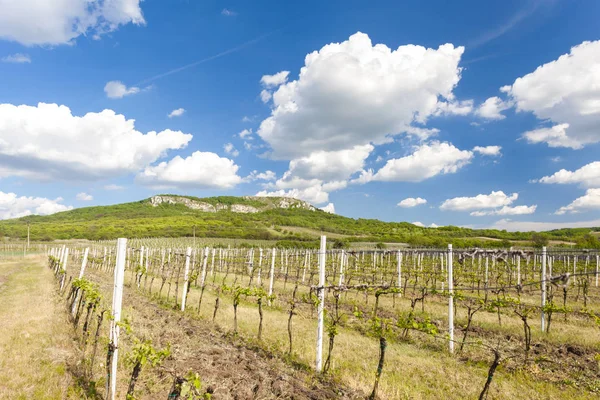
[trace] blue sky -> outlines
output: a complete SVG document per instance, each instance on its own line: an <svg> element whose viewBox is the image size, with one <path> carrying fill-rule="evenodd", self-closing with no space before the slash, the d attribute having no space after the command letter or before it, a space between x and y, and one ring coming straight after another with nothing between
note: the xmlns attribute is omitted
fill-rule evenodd
<svg viewBox="0 0 600 400"><path fill-rule="evenodd" d="M541 230L567 226L600 226L600 40L600 3L593 1L441 1L381 2L347 1L263 2L176 0L66 0L45 2L0 0L0 63L0 219L79 207L135 201L165 192L199 196L228 195L292 195L345 216L430 224Z"/></svg>

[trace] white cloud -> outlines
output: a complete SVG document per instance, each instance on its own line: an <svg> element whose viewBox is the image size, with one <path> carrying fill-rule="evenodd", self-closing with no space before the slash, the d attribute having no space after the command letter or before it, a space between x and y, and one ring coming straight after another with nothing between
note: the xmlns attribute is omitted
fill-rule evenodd
<svg viewBox="0 0 600 400"><path fill-rule="evenodd" d="M272 115L261 123L257 134L273 148L272 158L281 159L292 159L306 156L316 151L338 151L372 143L376 145L389 140L389 136L406 132L413 122L424 122L441 108L441 99L454 100L452 90L459 81L461 69L458 65L464 48L446 44L436 49L428 49L420 46L406 45L393 50L382 44L373 45L367 34L355 33L346 42L329 44L318 50L307 55L298 79L284 83L273 93Z"/></svg>
<svg viewBox="0 0 600 400"><path fill-rule="evenodd" d="M581 142L568 136L566 131L570 124L560 124L549 127L540 128L524 132L522 136L527 142L533 144L542 143L546 142L549 147L557 148L555 147L565 147L575 149L580 149L584 146Z"/></svg>
<svg viewBox="0 0 600 400"><path fill-rule="evenodd" d="M225 153L231 155L232 157L236 157L239 155L239 151L236 149L232 143L227 143L224 145L224 149Z"/></svg>
<svg viewBox="0 0 600 400"><path fill-rule="evenodd" d="M104 189L110 191L121 190L125 189L123 186L114 184L104 185Z"/></svg>
<svg viewBox="0 0 600 400"><path fill-rule="evenodd" d="M556 156L549 159L552 160L550 161L557 163L562 161L562 157L558 156Z"/></svg>
<svg viewBox="0 0 600 400"><path fill-rule="evenodd" d="M216 153L206 152L195 151L191 156L184 158L177 156L167 162L162 162L155 166L150 166L146 168L136 176L136 182L150 187L163 189L174 188L205 188L228 189L232 188L243 181L237 174L239 168L231 159L219 157Z"/></svg>
<svg viewBox="0 0 600 400"><path fill-rule="evenodd" d="M275 172L268 170L264 172L260 173L256 170L254 170L244 179L247 181L254 181L259 180L268 181L272 181L276 179L276 176Z"/></svg>
<svg viewBox="0 0 600 400"><path fill-rule="evenodd" d="M140 0L21 0L0 0L0 38L21 43L26 46L37 45L53 45L72 44L75 38L81 35L88 35L98 39L101 35L117 30L119 26L131 23L142 26L145 22L140 5Z"/></svg>
<svg viewBox="0 0 600 400"><path fill-rule="evenodd" d="M274 88L279 86L287 82L288 76L290 72L288 71L282 71L273 75L266 75L262 76L261 81L260 81L263 86L267 88Z"/></svg>
<svg viewBox="0 0 600 400"><path fill-rule="evenodd" d="M488 195L484 194L480 194L474 197L458 197L445 200L440 207L441 210L464 211L495 208L510 205L518 198L518 193L514 193L509 196L502 191L493 191Z"/></svg>
<svg viewBox="0 0 600 400"><path fill-rule="evenodd" d="M456 115L463 116L467 115L471 113L473 109L473 100L467 100L463 101L438 102L437 109L434 113L434 115Z"/></svg>
<svg viewBox="0 0 600 400"><path fill-rule="evenodd" d="M430 143L421 145L410 155L397 159L388 160L386 164L375 174L372 177L373 180L385 181L398 181L419 182L435 176L439 174L455 173L459 169L468 164L474 155L471 151L464 150L460 150L449 143L442 143L435 141ZM365 173L365 179L368 178L368 173Z"/></svg>
<svg viewBox="0 0 600 400"><path fill-rule="evenodd" d="M538 180L539 183L552 184L580 184L585 187L600 187L600 161L595 161L584 166L574 171L565 170L564 168L550 176L545 176Z"/></svg>
<svg viewBox="0 0 600 400"><path fill-rule="evenodd" d="M222 15L230 17L232 16L236 16L238 13L229 9L225 8L221 11L221 13Z"/></svg>
<svg viewBox="0 0 600 400"><path fill-rule="evenodd" d="M137 87L128 87L119 81L110 81L105 85L104 90L108 98L115 99L122 98L125 96L136 94L140 92L140 89Z"/></svg>
<svg viewBox="0 0 600 400"><path fill-rule="evenodd" d="M416 221L414 222L412 222L412 224L420 227L425 227L425 226L422 222Z"/></svg>
<svg viewBox="0 0 600 400"><path fill-rule="evenodd" d="M242 139L246 139L251 140L252 138L251 136L253 132L252 133L252 129L244 129L237 135Z"/></svg>
<svg viewBox="0 0 600 400"><path fill-rule="evenodd" d="M91 201L93 200L93 196L83 192L76 194L76 200L83 201Z"/></svg>
<svg viewBox="0 0 600 400"><path fill-rule="evenodd" d="M473 151L478 153L482 155L491 156L500 156L502 147L500 146L487 146L483 147L479 146L474 146Z"/></svg>
<svg viewBox="0 0 600 400"><path fill-rule="evenodd" d="M516 102L517 110L531 112L539 119L551 123L552 127L539 129L525 133L524 137L531 143L547 142L551 147L562 147L579 148L586 144L595 143L600 141L600 86L600 40L591 42L584 42L572 48L569 54L564 54L557 59L538 67L535 71L515 80L513 84L502 89Z"/></svg>
<svg viewBox="0 0 600 400"><path fill-rule="evenodd" d="M245 116L242 118L242 122L253 122L254 118L255 118L254 116L252 117Z"/></svg>
<svg viewBox="0 0 600 400"><path fill-rule="evenodd" d="M7 193L0 191L0 219L18 218L30 215L47 215L59 212L73 209L73 207L60 204L63 200L61 197L53 200L39 197L29 197L23 196L19 197L14 193Z"/></svg>
<svg viewBox="0 0 600 400"><path fill-rule="evenodd" d="M29 55L27 54L20 53L16 53L16 54L6 56L2 58L2 62L9 63L31 63L31 59Z"/></svg>
<svg viewBox="0 0 600 400"><path fill-rule="evenodd" d="M293 188L295 189L286 190L282 189L273 191L264 190L257 193L256 196L269 197L288 197L303 200L313 204L322 204L328 202L329 198L329 192L324 190L322 185L318 184L301 189Z"/></svg>
<svg viewBox="0 0 600 400"><path fill-rule="evenodd" d="M307 156L291 160L289 164L289 171L284 175L284 179L287 177L299 177L309 179L319 179L324 181L349 179L350 175L363 169L366 160L371 152L375 148L371 145L356 146L352 149L333 151L316 151Z"/></svg>
<svg viewBox="0 0 600 400"><path fill-rule="evenodd" d="M182 116L185 112L186 110L183 108L179 108L172 111L172 112L168 114L169 119L170 118Z"/></svg>
<svg viewBox="0 0 600 400"><path fill-rule="evenodd" d="M265 89L261 91L260 96L262 102L265 103L269 102L269 101L272 97L272 93L269 91Z"/></svg>
<svg viewBox="0 0 600 400"><path fill-rule="evenodd" d="M522 221L513 221L509 219L502 219L493 224L491 228L494 229L512 231L545 231L568 228L575 228L596 227L600 226L600 219L587 221L565 222L544 222Z"/></svg>
<svg viewBox="0 0 600 400"><path fill-rule="evenodd" d="M335 214L335 208L334 203L329 203L320 209L326 212L331 214Z"/></svg>
<svg viewBox="0 0 600 400"><path fill-rule="evenodd" d="M479 106L476 112L477 115L485 119L496 120L500 120L506 118L501 112L510 108L514 105L510 102L506 102L496 96L489 98L483 103Z"/></svg>
<svg viewBox="0 0 600 400"><path fill-rule="evenodd" d="M419 205L426 204L428 200L418 197L416 198L407 198L401 201L397 204L397 206L405 208L410 208L415 207Z"/></svg>
<svg viewBox="0 0 600 400"><path fill-rule="evenodd" d="M509 206L505 206L497 210L485 211L475 211L470 213L471 216L479 216L502 215L526 215L535 213L536 209L537 209L537 205L528 206L522 205L520 206L511 207Z"/></svg>
<svg viewBox="0 0 600 400"><path fill-rule="evenodd" d="M600 188L587 189L586 194L583 196L576 199L569 205L562 207L554 213L560 215L567 213L578 213L583 211L594 210L600 210Z"/></svg>
<svg viewBox="0 0 600 400"><path fill-rule="evenodd" d="M164 130L158 133L152 131L144 134L134 129L134 120L129 120L111 110L105 110L99 113L88 113L82 116L74 116L68 107L55 104L40 103L36 106L0 104L0 177L15 176L38 179L79 180L92 180L113 177L137 171L165 155L166 151L185 147L193 136L178 131Z"/></svg>

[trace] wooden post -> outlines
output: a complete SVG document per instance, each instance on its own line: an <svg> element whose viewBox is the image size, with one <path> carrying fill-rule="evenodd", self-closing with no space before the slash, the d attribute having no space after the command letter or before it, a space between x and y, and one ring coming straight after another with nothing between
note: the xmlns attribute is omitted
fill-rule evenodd
<svg viewBox="0 0 600 400"><path fill-rule="evenodd" d="M209 247L206 247L204 250L203 260L203 264L201 276L201 283L200 287L203 288L205 284L206 273L208 256L209 252ZM212 251L213 257L214 255L214 248Z"/></svg>
<svg viewBox="0 0 600 400"><path fill-rule="evenodd" d="M596 257L596 265L595 282L595 286L598 287L599 281L599 267L600 257L598 254Z"/></svg>
<svg viewBox="0 0 600 400"><path fill-rule="evenodd" d="M520 255L518 255L517 258L517 285L520 286L521 286L521 277L520 260Z"/></svg>
<svg viewBox="0 0 600 400"><path fill-rule="evenodd" d="M319 299L318 306L318 321L317 334L316 357L316 372L322 372L322 358L323 342L324 320L325 282L325 273L326 251L326 236L322 235L321 239L319 257L319 276L318 299Z"/></svg>
<svg viewBox="0 0 600 400"><path fill-rule="evenodd" d="M189 275L190 261L192 249L193 248L189 247L187 248L184 275L184 281L182 293L181 310L182 312L185 311L186 299L187 295L187 291L189 283Z"/></svg>
<svg viewBox="0 0 600 400"><path fill-rule="evenodd" d="M448 244L448 260L447 265L448 277L448 281L449 301L448 305L449 337L449 349L450 353L454 353L454 313L453 290L453 255L452 244Z"/></svg>
<svg viewBox="0 0 600 400"><path fill-rule="evenodd" d="M119 337L120 329L119 324L121 316L123 285L124 279L127 243L127 239L123 238L119 238L117 244L116 266L114 272L114 282L110 336L110 346L114 350L111 358L110 373L109 379L107 379L107 394L108 400L116 400L116 392L117 372L119 345Z"/></svg>
<svg viewBox="0 0 600 400"><path fill-rule="evenodd" d="M85 270L88 258L89 247L85 249L82 263L79 275L79 279L81 279L84 275Z"/></svg>
<svg viewBox="0 0 600 400"><path fill-rule="evenodd" d="M276 249L274 247L272 250L272 256L270 272L269 283L269 290L268 294L270 298L271 297L273 292L274 272L275 266L276 253ZM269 302L269 306L271 302L271 300L270 299Z"/></svg>
<svg viewBox="0 0 600 400"><path fill-rule="evenodd" d="M61 291L63 290L65 281L66 281L66 273L67 265L69 250L68 248L65 248L64 257L63 261L62 268L63 275L61 279L60 290Z"/></svg>
<svg viewBox="0 0 600 400"><path fill-rule="evenodd" d="M542 306L541 315L541 331L544 332L546 325L545 317L544 308L546 304L546 249L545 245L542 249L542 262L541 297L541 308Z"/></svg>
<svg viewBox="0 0 600 400"><path fill-rule="evenodd" d="M344 265L346 257L345 250L343 250L341 251L340 262L340 269L339 286L342 286L344 282Z"/></svg>
<svg viewBox="0 0 600 400"><path fill-rule="evenodd" d="M401 251L397 251L397 288L401 288L402 286L402 258L403 256ZM402 296L401 292L399 295Z"/></svg>

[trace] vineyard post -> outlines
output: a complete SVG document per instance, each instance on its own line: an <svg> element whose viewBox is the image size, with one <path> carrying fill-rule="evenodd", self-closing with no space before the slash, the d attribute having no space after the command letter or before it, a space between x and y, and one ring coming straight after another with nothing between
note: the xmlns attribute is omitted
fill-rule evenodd
<svg viewBox="0 0 600 400"><path fill-rule="evenodd" d="M542 269L541 286L542 284L541 291L541 308L542 306L541 315L541 331L544 332L545 330L545 319L544 308L546 304L546 250L547 252L545 245L542 249Z"/></svg>
<svg viewBox="0 0 600 400"><path fill-rule="evenodd" d="M269 306L271 302L272 291L273 293L274 272L276 255L276 250L274 247L272 250L272 256L270 272L269 291L268 293L269 297Z"/></svg>
<svg viewBox="0 0 600 400"><path fill-rule="evenodd" d="M521 277L520 260L521 259L520 255L517 255L517 285L520 286L521 286Z"/></svg>
<svg viewBox="0 0 600 400"><path fill-rule="evenodd" d="M402 253L401 251L397 251L397 276L398 274L397 287L400 288L401 288L402 284ZM401 292L399 295L401 296Z"/></svg>
<svg viewBox="0 0 600 400"><path fill-rule="evenodd" d="M325 284L325 272L326 250L326 236L321 236L319 258L319 277L318 298L318 323L317 336L316 359L316 372L322 372L322 352L323 342L324 320Z"/></svg>
<svg viewBox="0 0 600 400"><path fill-rule="evenodd" d="M191 247L188 247L186 253L186 257L184 273L184 282L182 291L181 312L185 311L186 299L187 295L187 291L189 283L189 273L190 261L192 249Z"/></svg>
<svg viewBox="0 0 600 400"><path fill-rule="evenodd" d="M66 278L67 263L68 259L69 250L70 249L66 248L64 254L64 258L62 268L63 276L61 280L60 289L60 291L62 291L64 287L64 285Z"/></svg>
<svg viewBox="0 0 600 400"><path fill-rule="evenodd" d="M600 260L600 256L596 256L596 287L598 287L598 263Z"/></svg>
<svg viewBox="0 0 600 400"><path fill-rule="evenodd" d="M205 283L207 264L209 251L209 247L205 247L203 258L203 264L201 278L201 283L200 288L204 287ZM213 250L213 256L214 254L214 248Z"/></svg>
<svg viewBox="0 0 600 400"><path fill-rule="evenodd" d="M340 264L340 269L339 286L342 286L344 281L344 268L345 254L345 250L343 250L341 251Z"/></svg>
<svg viewBox="0 0 600 400"><path fill-rule="evenodd" d="M87 262L89 250L89 247L85 249L82 263L79 275L79 279L83 278Z"/></svg>
<svg viewBox="0 0 600 400"><path fill-rule="evenodd" d="M119 238L117 244L116 267L115 266L114 284L112 308L112 314L110 334L110 341L113 352L111 359L110 377L107 381L107 390L108 400L116 400L117 369L118 361L119 339L120 328L119 324L121 317L122 299L126 257L127 239L123 238Z"/></svg>
<svg viewBox="0 0 600 400"><path fill-rule="evenodd" d="M453 255L452 244L448 244L448 260L447 264L448 278L448 283L449 301L448 305L449 337L449 349L450 353L454 353L454 310L453 287Z"/></svg>

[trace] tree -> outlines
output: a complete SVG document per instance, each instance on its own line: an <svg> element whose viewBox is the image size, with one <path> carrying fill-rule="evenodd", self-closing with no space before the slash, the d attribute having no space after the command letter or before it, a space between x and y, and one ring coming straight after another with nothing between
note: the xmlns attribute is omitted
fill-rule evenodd
<svg viewBox="0 0 600 400"><path fill-rule="evenodd" d="M549 241L548 237L546 234L542 233L534 233L531 238L534 247L539 248L543 247L548 245Z"/></svg>

